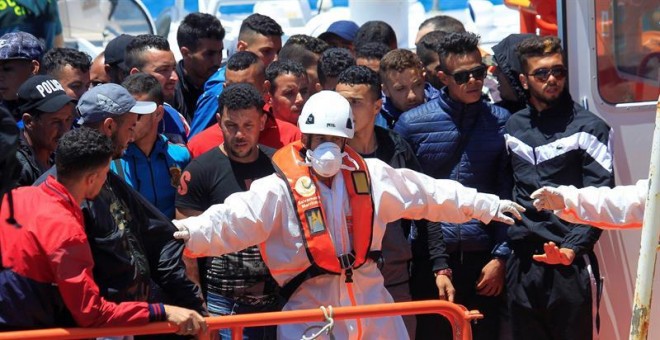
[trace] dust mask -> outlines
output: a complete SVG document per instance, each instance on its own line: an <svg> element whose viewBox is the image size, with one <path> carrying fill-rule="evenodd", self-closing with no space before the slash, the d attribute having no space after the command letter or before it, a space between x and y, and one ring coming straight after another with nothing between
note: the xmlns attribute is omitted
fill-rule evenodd
<svg viewBox="0 0 660 340"><path fill-rule="evenodd" d="M338 145L331 142L325 142L320 144L313 150L307 150L307 164L311 166L315 171L318 174L323 177L332 177L338 173L340 169L346 169L352 171L357 169L357 163L351 158L350 158L346 152L342 153ZM343 157L348 157L356 166L356 168L350 167L342 164Z"/></svg>

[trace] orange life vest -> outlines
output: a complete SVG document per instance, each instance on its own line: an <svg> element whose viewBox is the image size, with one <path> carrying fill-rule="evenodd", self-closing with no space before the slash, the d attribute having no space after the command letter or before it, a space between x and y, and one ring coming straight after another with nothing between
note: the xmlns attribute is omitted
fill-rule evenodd
<svg viewBox="0 0 660 340"><path fill-rule="evenodd" d="M354 171L340 170L346 184L352 216L347 217L348 232L352 237L352 253L337 257L334 245L326 224L325 215L317 185L317 178L313 175L310 167L302 164L304 157L301 153L304 148L301 142L297 141L283 147L273 155L272 160L279 175L286 179L290 193L295 206L301 232L308 257L311 263L326 273L335 274L340 274L342 269L357 268L366 262L370 255L370 250L373 232L373 205L370 180L365 161L359 154L346 145L345 150L359 165L359 170ZM353 164L344 159L344 164L354 168Z"/></svg>

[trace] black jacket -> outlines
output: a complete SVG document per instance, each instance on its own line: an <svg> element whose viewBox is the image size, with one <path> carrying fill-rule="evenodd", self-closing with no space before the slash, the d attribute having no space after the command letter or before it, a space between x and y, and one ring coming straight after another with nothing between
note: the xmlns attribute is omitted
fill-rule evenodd
<svg viewBox="0 0 660 340"><path fill-rule="evenodd" d="M19 134L19 142L16 154L16 158L18 161L18 168L19 176L17 182L17 186L30 186L41 176L44 171L39 165L34 157L34 153L32 148L25 139L23 130L21 130ZM53 160L51 155L51 164Z"/></svg>
<svg viewBox="0 0 660 340"><path fill-rule="evenodd" d="M516 50L517 46L524 40L534 36L533 34L511 34L492 47L494 53L493 57L499 68L508 81L519 100L515 101L510 101L503 99L495 105L505 108L512 113L522 110L526 107L527 94L519 80L519 74L523 72Z"/></svg>
<svg viewBox="0 0 660 340"><path fill-rule="evenodd" d="M411 246L407 239L411 224L409 220L400 219L396 221L388 223L382 242L382 250L384 261L384 265L381 269L384 281L386 287L398 285L409 280L409 275L408 266L413 256ZM419 172L421 168L412 149L405 140L394 131L379 126L375 126L375 136L377 141L378 147L372 156L368 155L365 157L375 157L386 163L394 168L408 168Z"/></svg>
<svg viewBox="0 0 660 340"><path fill-rule="evenodd" d="M172 106L187 120L188 124L191 124L196 108L198 98L203 94L204 90L203 86L200 88L195 87L193 84L189 82L185 74L183 66L183 60L181 60L177 63L176 72L179 79L175 86L175 92Z"/></svg>
<svg viewBox="0 0 660 340"><path fill-rule="evenodd" d="M173 234L176 229L170 220L113 172L109 172L101 193L93 200L84 202L82 207L85 220L85 226L95 264L93 274L102 294L107 300L115 302L148 300L151 281L158 285L171 301L166 302L197 311L207 316L199 288L187 278L182 260L183 243L173 238ZM37 180L35 185L43 181L50 174L56 175L54 166Z"/></svg>
<svg viewBox="0 0 660 340"><path fill-rule="evenodd" d="M599 238L602 230L585 225L566 223L550 212L539 212L532 205L531 193L542 186L572 185L577 187L596 186L614 186L613 162L610 144L610 127L601 119L572 101L567 91L559 100L558 104L547 110L540 112L529 106L513 115L506 124L506 145L510 154L514 177L513 199L527 209L522 219L508 229L511 245L514 250L522 246L538 248L542 242L552 241L563 247L573 249L577 254L590 251Z"/></svg>

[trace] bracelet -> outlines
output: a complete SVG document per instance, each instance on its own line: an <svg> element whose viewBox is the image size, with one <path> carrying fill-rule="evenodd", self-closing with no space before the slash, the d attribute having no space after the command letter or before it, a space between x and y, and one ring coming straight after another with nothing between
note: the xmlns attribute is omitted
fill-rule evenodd
<svg viewBox="0 0 660 340"><path fill-rule="evenodd" d="M439 270L434 273L435 278L436 277L440 275L442 275L447 276L451 281L452 277L452 270L449 268L444 268L446 269Z"/></svg>

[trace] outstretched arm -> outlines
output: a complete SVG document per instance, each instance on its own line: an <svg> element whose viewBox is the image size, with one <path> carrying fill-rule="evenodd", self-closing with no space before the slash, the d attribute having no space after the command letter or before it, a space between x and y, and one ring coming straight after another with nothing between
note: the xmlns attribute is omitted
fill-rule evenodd
<svg viewBox="0 0 660 340"><path fill-rule="evenodd" d="M274 174L256 181L251 185L251 190L230 195L223 204L213 205L200 215L173 221L180 231L174 234L175 238L186 240L187 255L200 257L205 256L215 256L238 251L263 242L267 239L274 226L280 223L283 206L288 203L288 193L281 179Z"/></svg>
<svg viewBox="0 0 660 340"><path fill-rule="evenodd" d="M374 195L379 217L387 222L403 218L415 220L423 219L456 223L462 223L474 218L488 223L492 220L512 224L514 219L504 214L509 212L516 218L521 218L520 212L525 210L519 205L507 200L501 200L495 195L479 193L474 189L465 187L456 181L448 180L438 180L418 172L407 169L393 169L386 164L376 159L367 159Z"/></svg>
<svg viewBox="0 0 660 340"><path fill-rule="evenodd" d="M613 187L587 187L578 189L572 186L561 186L556 188L544 187L534 192L531 196L534 200L534 206L540 210L553 210L557 216L569 222L589 224L602 229L625 229L641 227L644 211L645 201L648 190L648 180L640 180L634 185Z"/></svg>

